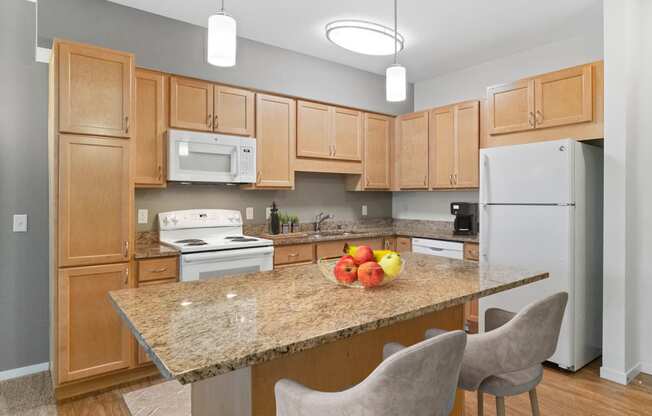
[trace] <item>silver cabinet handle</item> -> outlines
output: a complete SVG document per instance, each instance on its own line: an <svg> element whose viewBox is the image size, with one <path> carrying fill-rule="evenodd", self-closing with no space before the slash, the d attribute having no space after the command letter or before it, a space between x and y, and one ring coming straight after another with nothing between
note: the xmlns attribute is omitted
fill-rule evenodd
<svg viewBox="0 0 652 416"><path fill-rule="evenodd" d="M128 134L129 132L129 116L125 116L125 134Z"/></svg>
<svg viewBox="0 0 652 416"><path fill-rule="evenodd" d="M452 185L453 185L453 176L451 173L449 176L449 184Z"/></svg>
<svg viewBox="0 0 652 416"><path fill-rule="evenodd" d="M128 286L129 269L128 266L124 274L124 285L127 286Z"/></svg>
<svg viewBox="0 0 652 416"><path fill-rule="evenodd" d="M208 114L207 117L207 126L210 128L212 128L212 120L213 118L211 114Z"/></svg>
<svg viewBox="0 0 652 416"><path fill-rule="evenodd" d="M443 248L429 247L428 247L431 251L435 251L440 252L445 250Z"/></svg>
<svg viewBox="0 0 652 416"><path fill-rule="evenodd" d="M126 239L123 243L123 256L126 258L128 258L129 254L129 241L127 240Z"/></svg>
<svg viewBox="0 0 652 416"><path fill-rule="evenodd" d="M219 116L216 114L214 117L214 121L213 125L216 130L218 127Z"/></svg>
<svg viewBox="0 0 652 416"><path fill-rule="evenodd" d="M541 111L539 110L537 110L535 120L536 124L542 124L543 122L543 115Z"/></svg>
<svg viewBox="0 0 652 416"><path fill-rule="evenodd" d="M163 268L153 269L148 270L148 272L153 273L162 273L167 271L169 269L166 267L161 267Z"/></svg>
<svg viewBox="0 0 652 416"><path fill-rule="evenodd" d="M296 253L290 253L289 252L288 257L296 257L300 254Z"/></svg>
<svg viewBox="0 0 652 416"><path fill-rule="evenodd" d="M452 184L457 185L457 174L454 174L453 177L453 181L454 183Z"/></svg>
<svg viewBox="0 0 652 416"><path fill-rule="evenodd" d="M534 127L535 125L534 119L535 117L533 112L529 112L528 117L528 124L530 127Z"/></svg>

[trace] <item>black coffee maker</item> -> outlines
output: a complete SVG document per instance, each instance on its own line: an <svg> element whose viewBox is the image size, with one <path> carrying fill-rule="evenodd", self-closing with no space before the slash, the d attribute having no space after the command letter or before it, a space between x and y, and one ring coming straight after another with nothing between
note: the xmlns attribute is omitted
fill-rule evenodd
<svg viewBox="0 0 652 416"><path fill-rule="evenodd" d="M454 226L454 235L477 235L479 227L478 203L458 202L453 202L451 205L451 214L455 215Z"/></svg>

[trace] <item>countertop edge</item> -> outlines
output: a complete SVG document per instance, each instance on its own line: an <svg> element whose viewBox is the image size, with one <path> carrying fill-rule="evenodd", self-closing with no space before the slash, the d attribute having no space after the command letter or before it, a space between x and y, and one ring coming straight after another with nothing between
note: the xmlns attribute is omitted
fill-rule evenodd
<svg viewBox="0 0 652 416"><path fill-rule="evenodd" d="M155 354L149 354L151 350L133 326L127 316L122 313L110 294L109 296L113 305L123 319L138 342L148 353L155 365L166 379L175 379L183 385L200 381L212 377L230 372L245 367L263 363L284 355L296 353L335 341L349 338L355 335L391 325L398 322L416 318L434 312L440 311L447 308L462 305L472 300L498 293L549 278L549 273L540 273L500 287L496 287L456 298L423 308L341 330L334 333L326 334L278 347L236 358L217 364L190 370L175 375L157 359Z"/></svg>

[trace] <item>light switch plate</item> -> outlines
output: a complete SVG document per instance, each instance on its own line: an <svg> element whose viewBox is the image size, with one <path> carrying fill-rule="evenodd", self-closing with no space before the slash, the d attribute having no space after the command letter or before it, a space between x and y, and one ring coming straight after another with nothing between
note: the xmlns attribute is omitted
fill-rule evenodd
<svg viewBox="0 0 652 416"><path fill-rule="evenodd" d="M247 207L246 209L246 213L245 215L247 220L253 220L254 218L254 208L252 207Z"/></svg>
<svg viewBox="0 0 652 416"><path fill-rule="evenodd" d="M273 208L269 207L266 207L266 219L270 219L271 213L271 209Z"/></svg>
<svg viewBox="0 0 652 416"><path fill-rule="evenodd" d="M146 209L138 209L138 224L147 224L148 222L148 210Z"/></svg>
<svg viewBox="0 0 652 416"><path fill-rule="evenodd" d="M367 216L368 212L367 207L367 205L362 205L362 216Z"/></svg>
<svg viewBox="0 0 652 416"><path fill-rule="evenodd" d="M13 217L13 232L27 232L27 215L25 214L15 214Z"/></svg>

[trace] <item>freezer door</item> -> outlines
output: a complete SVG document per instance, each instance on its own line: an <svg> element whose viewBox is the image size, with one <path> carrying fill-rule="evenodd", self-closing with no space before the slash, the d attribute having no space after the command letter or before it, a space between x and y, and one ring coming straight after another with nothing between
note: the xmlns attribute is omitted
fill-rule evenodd
<svg viewBox="0 0 652 416"><path fill-rule="evenodd" d="M487 309L494 307L517 312L531 303L558 292L565 291L569 293L569 300L562 326L556 354L549 360L564 368L572 369L575 365L572 351L573 339L573 264L572 248L573 220L575 207L569 206L488 206L480 207L480 238L481 264L511 266L534 271L549 272L550 278L480 299L479 304L480 329L484 329L484 314Z"/></svg>
<svg viewBox="0 0 652 416"><path fill-rule="evenodd" d="M573 172L574 154L573 147L577 144L573 139L560 140L520 145L498 147L481 150L480 167L480 203L555 204L568 204L574 202L573 193Z"/></svg>

